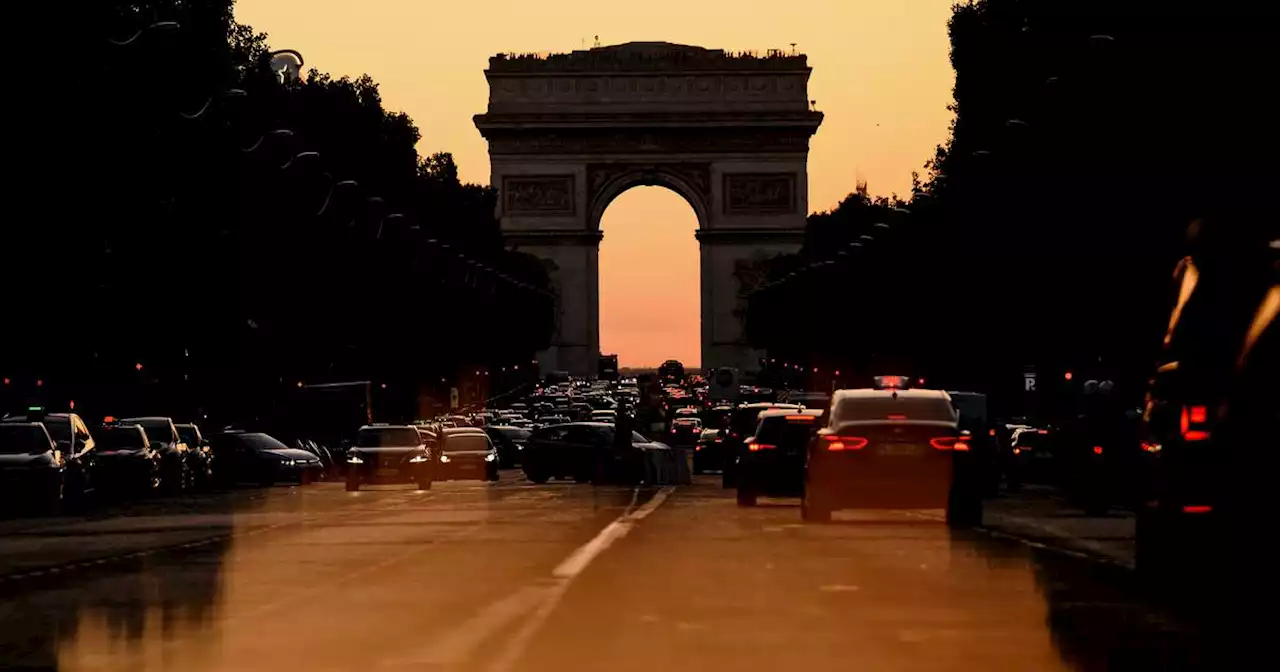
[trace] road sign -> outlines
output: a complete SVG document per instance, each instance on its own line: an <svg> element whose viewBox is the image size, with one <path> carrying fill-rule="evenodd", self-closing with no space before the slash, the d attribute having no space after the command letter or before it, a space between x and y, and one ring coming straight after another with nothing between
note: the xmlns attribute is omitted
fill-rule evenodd
<svg viewBox="0 0 1280 672"><path fill-rule="evenodd" d="M450 409L453 410L459 408L459 390L455 387L450 387Z"/></svg>
<svg viewBox="0 0 1280 672"><path fill-rule="evenodd" d="M1024 372L1024 390L1027 392L1036 392L1036 374L1033 372Z"/></svg>

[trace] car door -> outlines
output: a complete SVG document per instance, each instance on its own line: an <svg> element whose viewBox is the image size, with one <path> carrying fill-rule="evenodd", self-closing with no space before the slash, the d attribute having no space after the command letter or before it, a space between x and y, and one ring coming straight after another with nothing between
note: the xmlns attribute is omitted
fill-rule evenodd
<svg viewBox="0 0 1280 672"><path fill-rule="evenodd" d="M602 440L600 435L593 427L586 425L569 425L564 438L566 461L565 467L570 473L594 464L594 458Z"/></svg>

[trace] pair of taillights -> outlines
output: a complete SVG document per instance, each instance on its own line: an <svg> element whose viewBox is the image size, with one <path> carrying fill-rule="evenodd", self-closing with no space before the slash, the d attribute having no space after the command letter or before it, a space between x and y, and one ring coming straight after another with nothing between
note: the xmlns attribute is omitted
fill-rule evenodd
<svg viewBox="0 0 1280 672"><path fill-rule="evenodd" d="M864 437L827 435L820 438L827 451L861 450L869 444L869 439ZM929 440L930 445L934 448L941 451L950 451L965 452L969 450L969 443L962 437L936 437Z"/></svg>

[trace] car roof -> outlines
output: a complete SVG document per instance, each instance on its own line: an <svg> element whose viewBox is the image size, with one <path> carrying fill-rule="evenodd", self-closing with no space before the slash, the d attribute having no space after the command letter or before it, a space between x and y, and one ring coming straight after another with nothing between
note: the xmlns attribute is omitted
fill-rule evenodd
<svg viewBox="0 0 1280 672"><path fill-rule="evenodd" d="M474 434L485 434L484 429L476 427L455 427L451 428L443 428L442 430L443 434L451 436L451 435Z"/></svg>
<svg viewBox="0 0 1280 672"><path fill-rule="evenodd" d="M173 422L171 417L163 416L134 416L130 417L119 418L119 422L153 421L164 421Z"/></svg>
<svg viewBox="0 0 1280 672"><path fill-rule="evenodd" d="M950 400L948 393L942 390L922 389L880 389L862 388L860 389L842 389L835 392L832 399L834 403L846 399L885 398L895 396L908 399L914 398L919 399L943 399Z"/></svg>
<svg viewBox="0 0 1280 672"><path fill-rule="evenodd" d="M799 409L800 405L796 404L769 402L753 402L755 403L746 404L738 407L738 409L768 409L772 408L783 409Z"/></svg>
<svg viewBox="0 0 1280 672"><path fill-rule="evenodd" d="M365 425L360 427L361 431L368 429L411 429L416 430L418 426L410 425L401 425L379 424L374 424L372 425Z"/></svg>
<svg viewBox="0 0 1280 672"><path fill-rule="evenodd" d="M817 417L822 415L824 411L820 409L800 408L802 409L773 409L760 412L758 417L762 419L766 418L781 417L796 415L807 415Z"/></svg>

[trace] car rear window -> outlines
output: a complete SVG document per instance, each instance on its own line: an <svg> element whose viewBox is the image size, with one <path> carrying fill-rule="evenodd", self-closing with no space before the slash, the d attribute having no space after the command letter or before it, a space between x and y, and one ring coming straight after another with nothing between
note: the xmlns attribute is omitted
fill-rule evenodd
<svg viewBox="0 0 1280 672"><path fill-rule="evenodd" d="M793 421L785 416L773 416L762 419L755 435L758 442L775 445L782 445L805 444L818 427L817 417L809 415L797 415Z"/></svg>
<svg viewBox="0 0 1280 672"><path fill-rule="evenodd" d="M40 454L50 449L50 441L44 429L37 425L24 425L0 424L0 454L14 455L29 454Z"/></svg>
<svg viewBox="0 0 1280 672"><path fill-rule="evenodd" d="M416 446L422 442L416 429L404 427L394 428L368 428L360 430L357 437L357 447L401 447Z"/></svg>
<svg viewBox="0 0 1280 672"><path fill-rule="evenodd" d="M142 426L150 440L166 443L171 443L174 432L173 424L166 420L133 420L127 419L121 422Z"/></svg>
<svg viewBox="0 0 1280 672"><path fill-rule="evenodd" d="M95 431L95 445L100 451L137 450L145 448L143 432L135 426L128 426L124 427L103 427Z"/></svg>
<svg viewBox="0 0 1280 672"><path fill-rule="evenodd" d="M894 397L886 395L869 397L848 397L840 399L834 413L833 420L836 424L847 422L887 420L903 420L956 422L957 418L955 411L947 399L940 397L910 397L904 396Z"/></svg>

